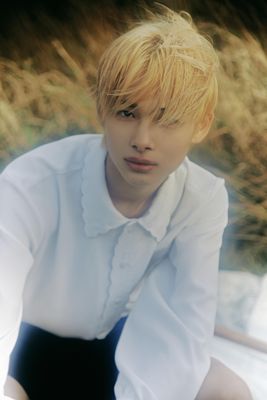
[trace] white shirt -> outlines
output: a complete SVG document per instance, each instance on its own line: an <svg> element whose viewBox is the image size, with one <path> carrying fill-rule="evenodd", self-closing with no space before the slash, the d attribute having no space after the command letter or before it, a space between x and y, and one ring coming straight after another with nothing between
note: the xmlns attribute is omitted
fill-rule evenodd
<svg viewBox="0 0 267 400"><path fill-rule="evenodd" d="M38 148L18 158L7 167L0 176L0 386L2 395L8 367L8 359L16 340L21 319L58 335L89 339L105 337L121 317L129 314L116 350L116 358L119 374L115 387L116 400L155 400L194 399L209 368L210 359L209 352L210 341L213 335L216 304L219 254L223 231L227 221L228 200L223 180L212 175L186 158L177 170L172 173L160 188L149 210L140 218L128 218L119 213L112 203L106 186L104 164L107 151L101 146L102 135L85 134L66 138Z"/></svg>

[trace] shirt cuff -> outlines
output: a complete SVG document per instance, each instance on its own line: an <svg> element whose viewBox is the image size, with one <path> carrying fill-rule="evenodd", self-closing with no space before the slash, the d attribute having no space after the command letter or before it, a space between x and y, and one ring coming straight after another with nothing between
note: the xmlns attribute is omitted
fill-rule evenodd
<svg viewBox="0 0 267 400"><path fill-rule="evenodd" d="M115 388L114 388L116 400L139 400L136 394L136 393L131 386L122 375L123 374L119 373L118 379L115 385Z"/></svg>
<svg viewBox="0 0 267 400"><path fill-rule="evenodd" d="M0 338L0 352L1 356L0 361L0 400L6 400L11 398L4 395L4 387L8 374L9 358L17 339L21 320L22 318L22 307L21 305L17 320L14 324L13 329L6 334Z"/></svg>

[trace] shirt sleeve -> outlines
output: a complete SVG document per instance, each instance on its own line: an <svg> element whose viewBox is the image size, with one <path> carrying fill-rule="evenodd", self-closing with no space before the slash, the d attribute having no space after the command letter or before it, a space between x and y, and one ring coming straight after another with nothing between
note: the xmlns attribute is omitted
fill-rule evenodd
<svg viewBox="0 0 267 400"><path fill-rule="evenodd" d="M3 390L7 375L10 354L16 342L22 316L22 312L23 306L22 301L23 291L27 275L33 263L33 259L32 252L30 248L32 244L31 235L36 235L37 238L36 220L34 209L27 199L14 184L0 176L0 190L1 194L0 199L0 400L5 399Z"/></svg>
<svg viewBox="0 0 267 400"><path fill-rule="evenodd" d="M224 186L220 183L214 189L210 198L199 210L173 242L168 256L155 267L147 278L141 294L126 323L116 350L116 362L119 370L119 374L115 387L116 400L168 400L179 399L194 400L210 367L210 342L214 332L214 324L216 312L216 307L219 255L222 240L223 232L227 222L228 206L228 197Z"/></svg>

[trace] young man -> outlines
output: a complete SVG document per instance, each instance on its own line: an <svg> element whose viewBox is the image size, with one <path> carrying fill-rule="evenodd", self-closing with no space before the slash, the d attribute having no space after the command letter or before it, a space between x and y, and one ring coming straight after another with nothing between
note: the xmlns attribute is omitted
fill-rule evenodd
<svg viewBox="0 0 267 400"><path fill-rule="evenodd" d="M115 387L116 400L172 400L251 399L248 388L236 375L216 360L210 360L210 345L214 327L219 253L227 220L227 196L223 181L191 162L186 156L191 147L205 139L211 125L217 100L217 57L211 44L197 32L188 19L168 10L163 15L157 15L115 40L104 54L100 62L96 88L96 99L99 117L103 125L104 135L83 135L70 137L38 148L17 159L6 168L0 177L0 291L1 295L0 312L0 382L3 389L8 369L8 359L16 340L21 320L45 330L38 334L37 347L45 347L45 353L53 355L61 345L61 337L82 338L88 345L106 342L121 317L128 316L120 337L116 352L116 362L119 372ZM60 394L50 376L53 361L39 359L39 366L29 369L27 348L32 345L28 339L20 356L23 371L29 371L28 384L16 373L14 378L23 385L32 400L43 397L31 392L36 370L45 364L47 394L43 398L80 398L77 393ZM101 395L92 388L94 379L89 372L83 393L86 398L112 399L112 393ZM58 375L70 372L70 377L60 383L62 391L79 367L80 361L75 365L59 366ZM5 387L7 395L14 388L13 381ZM11 395L21 400L24 392ZM97 386L106 386L105 380Z"/></svg>

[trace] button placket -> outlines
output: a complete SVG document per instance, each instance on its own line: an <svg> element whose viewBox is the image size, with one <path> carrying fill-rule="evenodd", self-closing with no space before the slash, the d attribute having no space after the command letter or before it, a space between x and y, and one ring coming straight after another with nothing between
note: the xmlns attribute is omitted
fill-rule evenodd
<svg viewBox="0 0 267 400"><path fill-rule="evenodd" d="M132 223L125 226L122 231L115 246L110 273L109 284L106 303L103 311L102 318L109 320L115 318L117 314L123 312L128 301L130 294L142 277L146 269L153 254L156 244L155 239L151 236L138 224L130 222Z"/></svg>

